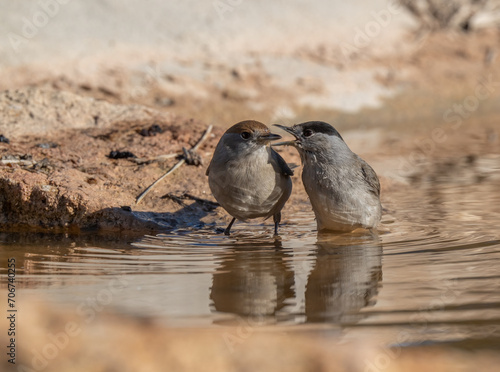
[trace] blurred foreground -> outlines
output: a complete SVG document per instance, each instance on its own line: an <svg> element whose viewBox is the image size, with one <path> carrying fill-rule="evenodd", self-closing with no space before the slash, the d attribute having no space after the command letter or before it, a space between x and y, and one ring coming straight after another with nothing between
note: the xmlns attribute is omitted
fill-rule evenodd
<svg viewBox="0 0 500 372"><path fill-rule="evenodd" d="M288 334L285 330L262 328L244 320L237 326L227 326L216 329L171 329L149 320L126 317L110 313L91 313L84 319L70 315L63 309L58 310L40 305L31 306L27 300L23 305L22 324L16 369L9 369L4 365L3 370L67 372L111 371L229 371L330 371L334 372L353 371L403 371L407 372L426 371L440 372L455 371L473 372L479 370L485 372L496 371L500 360L499 354L489 351L460 351L456 349L436 346L426 346L410 348L375 346L365 339L347 343L314 331ZM2 344L6 344L5 337L2 333Z"/></svg>

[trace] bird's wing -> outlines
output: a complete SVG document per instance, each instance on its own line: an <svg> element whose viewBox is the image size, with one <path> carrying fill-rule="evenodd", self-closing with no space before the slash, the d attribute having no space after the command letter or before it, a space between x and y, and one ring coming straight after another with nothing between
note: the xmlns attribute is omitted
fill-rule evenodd
<svg viewBox="0 0 500 372"><path fill-rule="evenodd" d="M364 160L360 159L361 163L361 171L364 179L367 183L371 192L373 192L376 196L380 196L380 184L377 175L370 165L365 162Z"/></svg>
<svg viewBox="0 0 500 372"><path fill-rule="evenodd" d="M205 173L207 177L209 175L210 169L211 166L213 161L213 156L206 170L206 173Z"/></svg>
<svg viewBox="0 0 500 372"><path fill-rule="evenodd" d="M293 171L288 165L284 159L273 149L271 149L271 154L273 157L277 162L280 171L283 175L288 176L293 176L294 172Z"/></svg>

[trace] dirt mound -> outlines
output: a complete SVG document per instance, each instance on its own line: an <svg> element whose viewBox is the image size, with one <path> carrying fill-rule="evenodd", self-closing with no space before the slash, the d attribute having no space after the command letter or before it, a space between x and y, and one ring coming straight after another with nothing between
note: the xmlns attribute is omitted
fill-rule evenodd
<svg viewBox="0 0 500 372"><path fill-rule="evenodd" d="M206 127L203 123L185 119L139 106L116 105L68 93L28 88L11 92L3 92L0 98L0 131L6 138L0 145L0 228L7 229L16 227L57 228L87 228L92 227L122 229L171 227L182 221L182 215L173 215L179 208L178 203L169 199L160 199L157 192L180 194L186 192L199 197L206 197L204 167L182 167L182 178L175 175L168 179L138 207L134 206L136 196L174 163L176 154L181 154L183 147L189 148L195 144ZM198 219L207 215L204 204L195 201L189 218ZM202 147L202 151L214 147L215 141L213 134ZM207 161L207 153L201 152L202 157ZM173 154L165 159L158 156Z"/></svg>
<svg viewBox="0 0 500 372"><path fill-rule="evenodd" d="M60 130L69 129L102 128L110 126L114 123L125 120L130 121L141 121L154 119L160 115L151 109L136 105L114 105L104 101L80 96L65 91L30 89L8 90L0 93L0 130L5 136L42 135L49 133L54 133ZM169 118L168 114L162 116Z"/></svg>

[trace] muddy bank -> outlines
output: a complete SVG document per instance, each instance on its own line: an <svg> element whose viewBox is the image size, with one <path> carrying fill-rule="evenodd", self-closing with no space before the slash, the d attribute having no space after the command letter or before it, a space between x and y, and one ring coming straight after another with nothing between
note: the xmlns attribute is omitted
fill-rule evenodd
<svg viewBox="0 0 500 372"><path fill-rule="evenodd" d="M196 202L189 208L191 216L176 213L180 204L160 196L170 193L180 195L186 192L199 197L206 197L204 167L186 166L177 174L168 179L143 202L139 209L135 207L135 197L175 162L175 158L155 160L159 155L182 154L182 148L193 146L206 128L206 124L158 112L142 106L118 105L53 90L24 89L3 92L0 98L0 131L7 140L0 144L0 224L2 229L26 227L47 229L70 228L143 229L158 229L175 226L186 218L190 219L207 215L206 206ZM221 131L217 128L201 149L200 153L205 161ZM119 156L133 156L127 159Z"/></svg>
<svg viewBox="0 0 500 372"><path fill-rule="evenodd" d="M369 47L346 59L335 45L295 46L292 51L272 54L243 53L233 60L219 60L214 56L195 59L149 54L90 55L78 61L64 60L55 65L39 64L12 67L0 73L0 127L0 205L0 230L24 228L49 229L115 229L154 230L184 226L225 224L228 219L225 212L208 204L181 197L186 194L213 201L204 174L216 142L226 128L238 121L251 118L269 124L276 123L289 124L312 119L328 121L340 130L348 145L372 165L381 179L382 200L390 198L392 190L410 190L431 179L462 178L477 182L497 175L500 137L498 103L500 96L500 68L497 62L499 30L489 29L467 34L449 32L424 35L423 39L400 39L405 48L382 55L371 53ZM178 154L195 144L208 124L214 124L214 131L198 152L204 164L200 166L186 166L163 182L139 206L134 205L136 196L175 163L175 158L157 158L169 154ZM294 192L284 211L284 218L297 210L310 210L300 179L300 167L294 178ZM300 160L293 149L282 149L286 161L299 164ZM108 157L112 151L124 152L136 157L115 159ZM355 102L363 109L349 112Z"/></svg>
<svg viewBox="0 0 500 372"><path fill-rule="evenodd" d="M4 230L25 228L47 230L67 229L71 230L90 229L152 231L181 227L226 224L229 215L210 203L196 201L192 197L213 201L206 179L205 170L223 128L216 127L198 151L203 164L196 166L184 166L165 180L139 204L135 204L136 197L175 163L183 148L191 148L199 139L208 125L198 120L185 118L138 105L114 104L61 91L27 88L0 94L0 132L5 138L0 144L0 228ZM383 133L379 130L345 131L343 135L350 147L372 164L381 179L383 200L391 197L391 191L418 187L427 180L436 178L465 179L476 182L495 176L499 167L499 134L495 116L489 116L487 120L472 120L458 129L448 124L440 124L431 129L427 126L411 135L392 129ZM296 210L311 210L302 186L299 167L294 178L294 192L284 211L284 223ZM279 149L287 161L300 165L300 160L293 148Z"/></svg>

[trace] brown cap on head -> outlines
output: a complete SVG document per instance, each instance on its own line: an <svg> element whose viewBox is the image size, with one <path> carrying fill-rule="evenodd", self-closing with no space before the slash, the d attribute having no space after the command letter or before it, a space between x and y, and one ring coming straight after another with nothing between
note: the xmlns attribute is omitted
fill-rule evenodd
<svg viewBox="0 0 500 372"><path fill-rule="evenodd" d="M262 133L270 133L269 129L267 126L260 122L252 120L245 120L247 121L242 121L234 125L227 130L226 133L235 133L240 134L244 132L249 132L254 133L252 132L258 131Z"/></svg>

